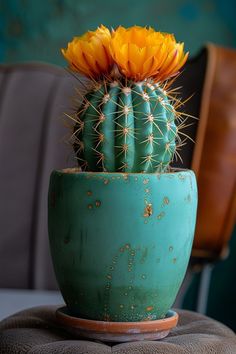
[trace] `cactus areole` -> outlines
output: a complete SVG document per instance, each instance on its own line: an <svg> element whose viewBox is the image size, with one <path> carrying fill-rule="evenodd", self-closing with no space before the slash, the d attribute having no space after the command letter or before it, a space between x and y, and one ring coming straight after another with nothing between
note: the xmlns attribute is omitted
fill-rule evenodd
<svg viewBox="0 0 236 354"><path fill-rule="evenodd" d="M88 78L88 82L76 90L79 103L71 114L65 113L72 123L70 141L74 150L79 168L54 171L51 176L49 192L49 233L51 250L56 276L69 313L76 317L99 321L126 322L149 321L163 319L172 305L184 276L190 255L196 219L197 195L196 181L193 171L174 171L169 168L174 156L179 156L178 149L183 143L180 138L186 135L180 131L185 125L186 116L177 111L181 103L176 96L176 91L170 86L189 55L184 53L183 43L177 43L173 35L157 32L151 28L133 27L127 29L120 27L112 31L101 25L97 30L74 38L62 52L69 64L69 68L80 82L82 74Z"/></svg>

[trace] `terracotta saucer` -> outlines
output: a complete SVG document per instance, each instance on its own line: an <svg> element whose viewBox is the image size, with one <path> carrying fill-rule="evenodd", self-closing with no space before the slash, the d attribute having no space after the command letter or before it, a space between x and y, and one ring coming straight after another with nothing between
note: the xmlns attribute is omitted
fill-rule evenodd
<svg viewBox="0 0 236 354"><path fill-rule="evenodd" d="M158 340L167 336L172 328L176 326L178 321L178 315L174 310L169 310L165 318L151 321L133 322L111 322L91 320L74 317L69 314L66 307L62 307L56 310L56 318L63 328L77 336L98 340L110 342L124 342L142 340Z"/></svg>

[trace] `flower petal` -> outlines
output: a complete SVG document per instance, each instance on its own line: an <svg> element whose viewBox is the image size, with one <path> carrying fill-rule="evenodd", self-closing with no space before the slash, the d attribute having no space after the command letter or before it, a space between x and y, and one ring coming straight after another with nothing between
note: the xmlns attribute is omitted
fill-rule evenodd
<svg viewBox="0 0 236 354"><path fill-rule="evenodd" d="M62 53L69 64L69 66L72 70L77 71L89 77L97 78L104 74L109 73L114 63L110 51L111 34L108 28L102 25L96 29L98 30L87 32L80 37L75 37L68 45L67 49L62 49Z"/></svg>
<svg viewBox="0 0 236 354"><path fill-rule="evenodd" d="M136 26L126 29L120 25L112 34L111 41L111 53L114 61L122 73L128 78L135 80L143 80L148 78L152 78L156 81L165 80L169 77L177 73L187 60L187 56L183 51L183 43L176 43L174 35L155 31L151 28L144 28Z"/></svg>

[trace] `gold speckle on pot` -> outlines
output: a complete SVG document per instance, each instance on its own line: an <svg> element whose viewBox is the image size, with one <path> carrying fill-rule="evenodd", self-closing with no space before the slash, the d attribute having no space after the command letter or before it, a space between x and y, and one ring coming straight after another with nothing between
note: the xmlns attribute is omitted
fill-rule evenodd
<svg viewBox="0 0 236 354"><path fill-rule="evenodd" d="M150 312L151 311L155 308L152 306L148 306L147 308L146 306L146 311Z"/></svg>
<svg viewBox="0 0 236 354"><path fill-rule="evenodd" d="M101 206L101 201L100 200L96 200L95 205L97 208Z"/></svg>
<svg viewBox="0 0 236 354"><path fill-rule="evenodd" d="M162 211L162 212L157 215L157 219L159 219L159 220L163 218L165 214L166 213Z"/></svg>
<svg viewBox="0 0 236 354"><path fill-rule="evenodd" d="M151 203L147 203L147 205L145 207L143 216L145 217L149 217L151 216L153 212L152 208L152 204Z"/></svg>
<svg viewBox="0 0 236 354"><path fill-rule="evenodd" d="M168 197L164 197L163 200L163 205L168 205L169 203L170 202Z"/></svg>

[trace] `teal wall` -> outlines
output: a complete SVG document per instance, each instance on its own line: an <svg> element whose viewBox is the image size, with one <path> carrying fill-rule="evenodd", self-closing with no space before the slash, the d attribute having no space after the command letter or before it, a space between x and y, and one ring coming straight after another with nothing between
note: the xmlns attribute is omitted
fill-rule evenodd
<svg viewBox="0 0 236 354"><path fill-rule="evenodd" d="M61 65L66 65L60 54L59 48L64 47L73 36L82 34L86 30L95 28L102 23L106 25L115 27L120 24L127 26L135 24L152 26L158 30L175 33L177 40L185 42L187 48L193 56L208 41L227 46L236 47L236 0L230 0L152 0L72 0L0 0L0 62L13 62L34 60L44 61ZM236 266L236 231L231 243L231 257L226 261L218 263L213 273L208 310L208 314L226 323L236 330L235 316L233 315L236 296L235 278L234 273ZM194 308L194 301L198 279L197 275L185 300L185 307Z"/></svg>
<svg viewBox="0 0 236 354"><path fill-rule="evenodd" d="M174 32L178 40L186 42L186 47L193 56L205 42L210 41L236 48L236 23L235 19L236 7L235 0L148 0L143 1L137 0L43 0L0 0L0 62L10 62L36 60L65 65L58 49L67 45L66 44L74 35L78 35L89 29L93 29L102 23L106 25L115 27L121 24L127 26L135 24L144 25L150 25L161 31Z"/></svg>

